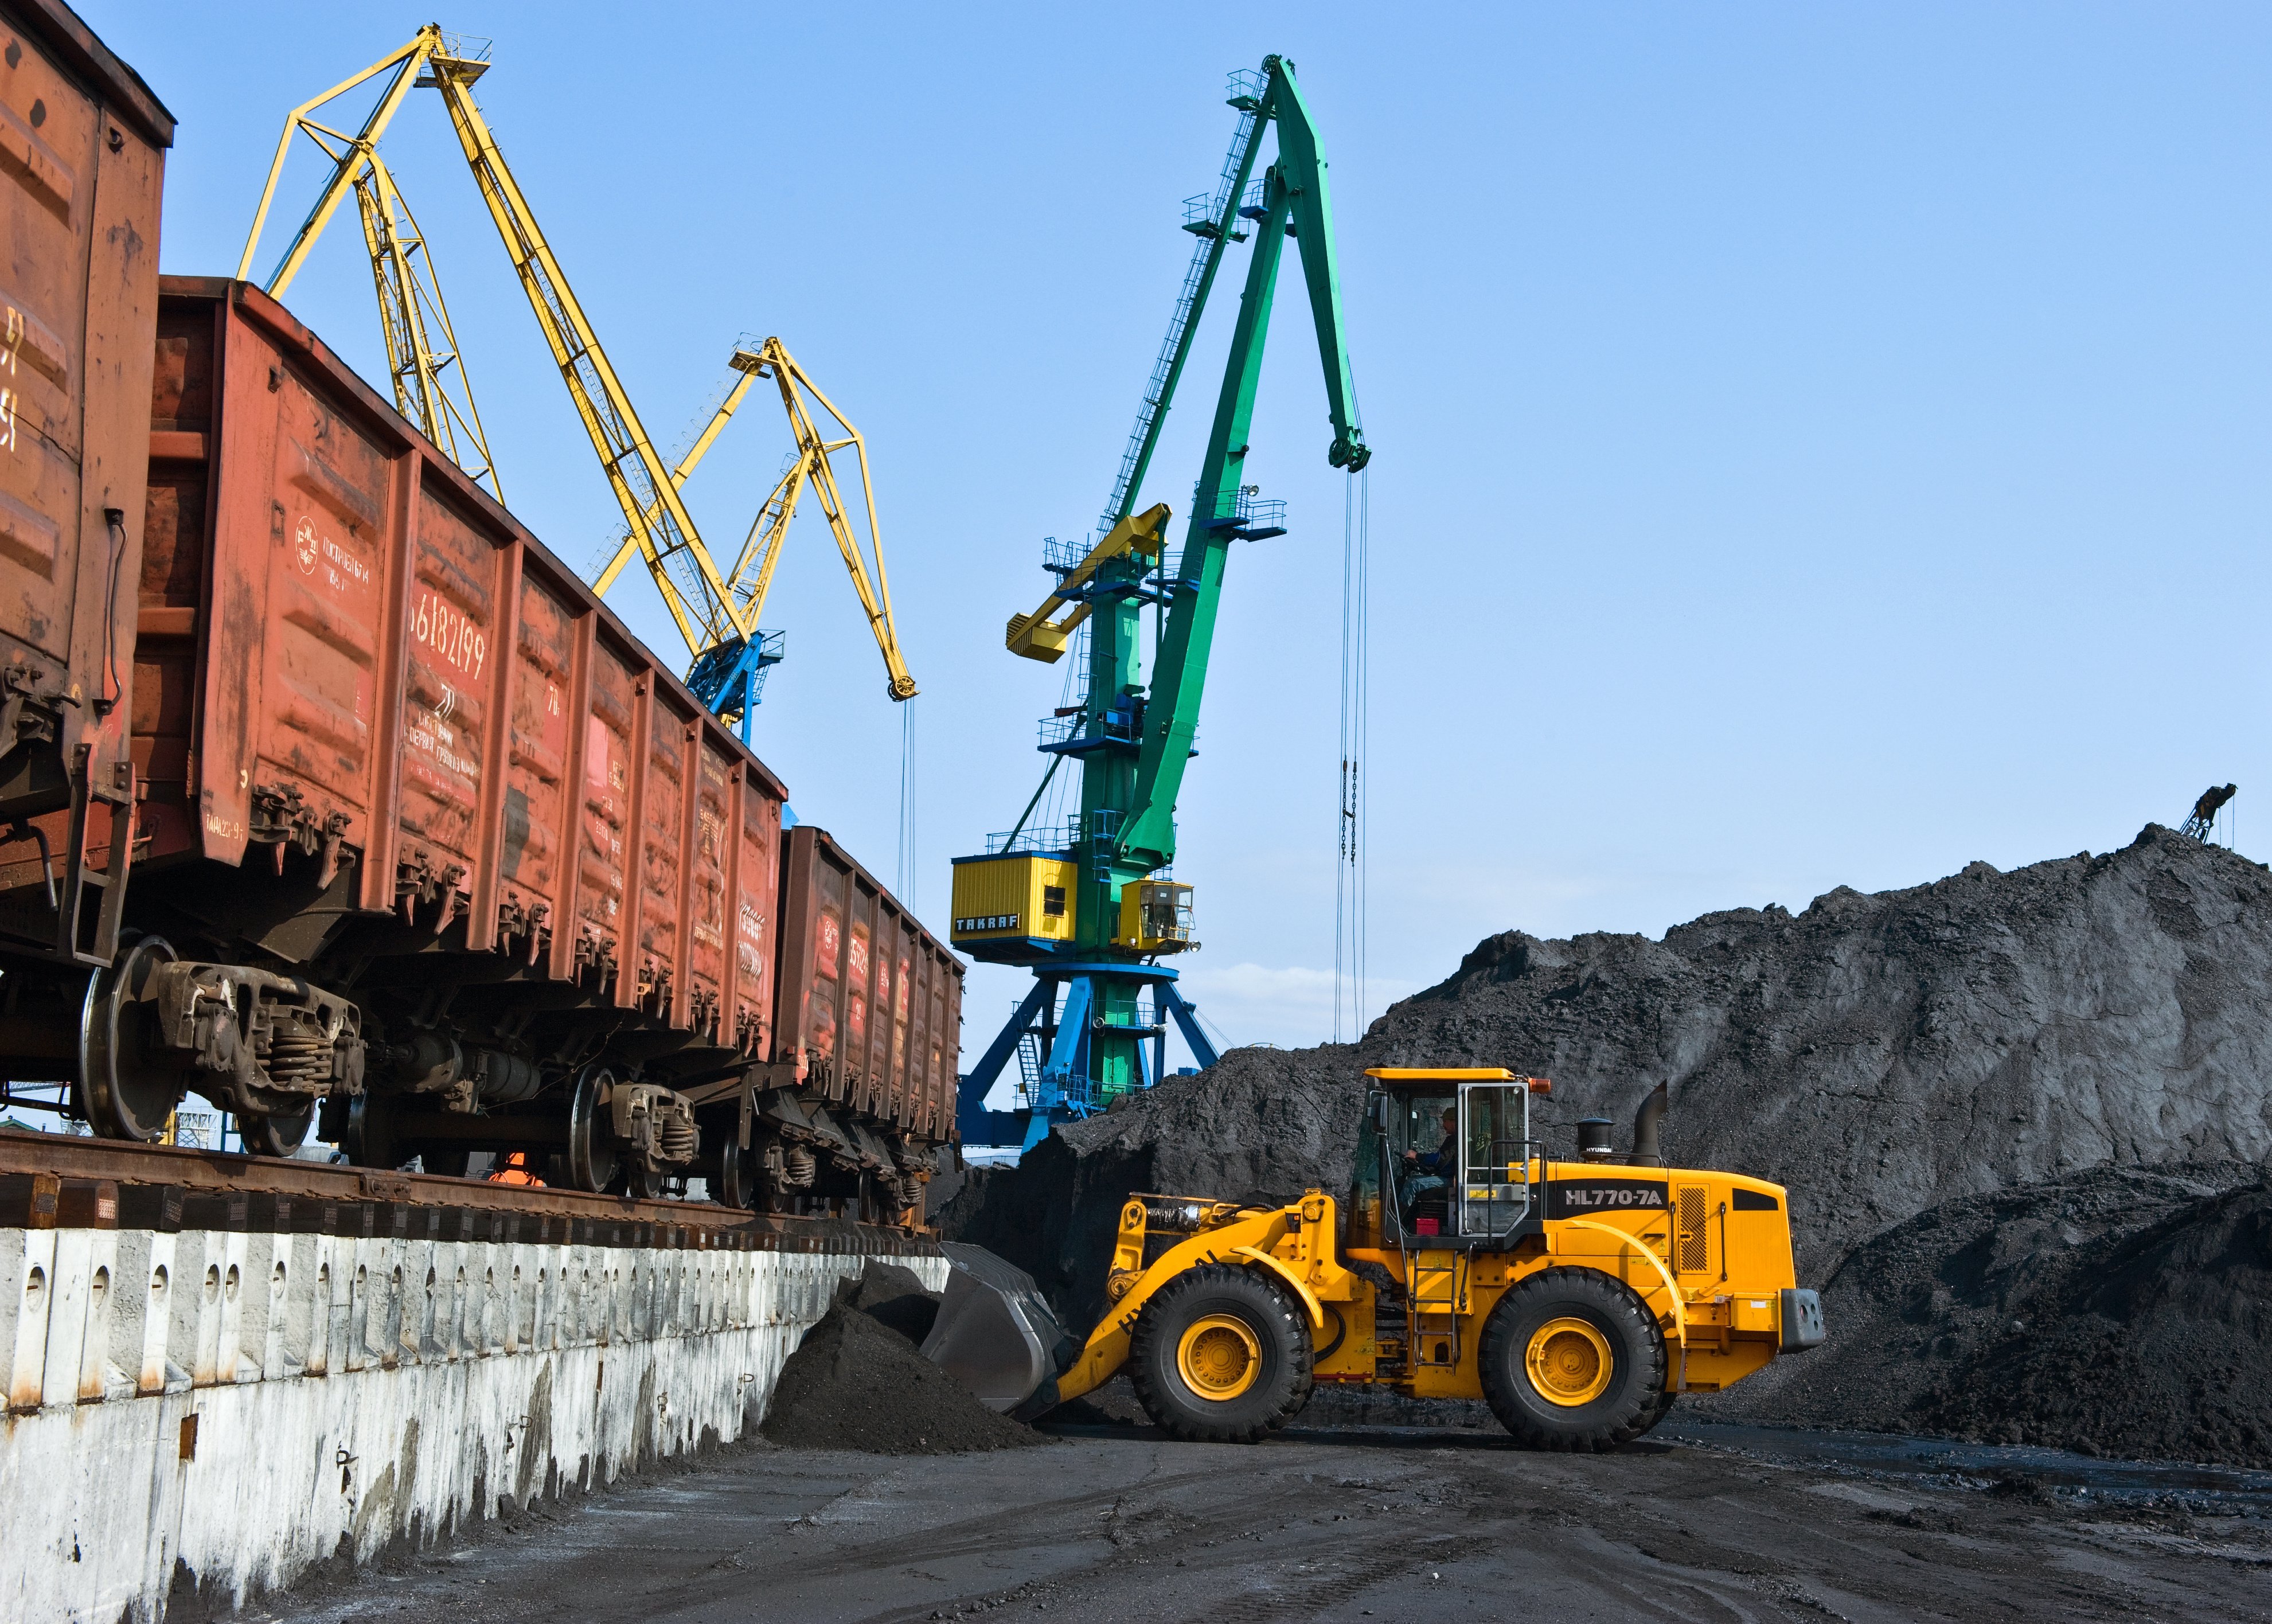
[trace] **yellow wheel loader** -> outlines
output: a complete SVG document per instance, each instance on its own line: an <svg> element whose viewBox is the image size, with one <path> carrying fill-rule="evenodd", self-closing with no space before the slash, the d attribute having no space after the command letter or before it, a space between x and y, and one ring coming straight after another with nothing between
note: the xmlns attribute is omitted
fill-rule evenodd
<svg viewBox="0 0 2272 1624"><path fill-rule="evenodd" d="M1665 1104L1663 1085L1642 1104L1630 1154L1613 1153L1605 1120L1581 1122L1576 1158L1551 1161L1529 1126L1529 1100L1551 1084L1497 1068L1373 1069L1347 1201L1314 1188L1282 1208L1174 1195L1133 1195L1123 1209L1101 1321L1082 1346L1064 1336L1030 1278L976 1247L948 1246L954 1266L927 1352L998 1408L1028 1417L1091 1391L1124 1370L1152 1421L1180 1440L1251 1443L1288 1423L1320 1384L1373 1386L1419 1398L1484 1399L1516 1441L1540 1448L1592 1451L1633 1440L1655 1426L1679 1393L1715 1391L1824 1337L1818 1293L1796 1286L1785 1190L1740 1174L1663 1167L1656 1133Z"/></svg>

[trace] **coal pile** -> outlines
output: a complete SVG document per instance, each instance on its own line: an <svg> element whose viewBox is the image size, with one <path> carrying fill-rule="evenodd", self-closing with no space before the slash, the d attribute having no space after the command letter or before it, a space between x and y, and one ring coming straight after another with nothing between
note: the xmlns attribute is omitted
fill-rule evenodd
<svg viewBox="0 0 2272 1624"><path fill-rule="evenodd" d="M1910 1411L1918 1428L1997 1441L2038 1443L2125 1457L2155 1456L2247 1464L2272 1462L2272 1184L2259 1182L2194 1202L2115 1244L2088 1248L2037 1290L2014 1292L2006 1333L1966 1351Z"/></svg>
<svg viewBox="0 0 2272 1624"><path fill-rule="evenodd" d="M960 1382L922 1356L905 1326L919 1323L926 1335L938 1302L908 1269L871 1261L861 1276L841 1285L830 1309L806 1335L783 1367L759 1431L772 1442L786 1447L894 1455L940 1455L1022 1447L1044 1441L1040 1434L987 1408Z"/></svg>
<svg viewBox="0 0 2272 1624"><path fill-rule="evenodd" d="M930 1291L912 1271L901 1266L870 1259L859 1276L839 1283L833 1302L864 1313L884 1326L901 1334L919 1348L930 1333L941 1304L940 1295Z"/></svg>
<svg viewBox="0 0 2272 1624"><path fill-rule="evenodd" d="M2236 854L2150 826L2127 848L1999 872L1983 862L1931 884L1867 896L1841 887L1796 916L1776 906L1710 913L1655 940L1606 933L1548 941L1514 930L1484 940L1445 982L1391 1007L1356 1045L1235 1051L1206 1074L1171 1081L1125 1111L1060 1129L1014 1169L975 1174L941 1217L950 1235L990 1246L1032 1273L1073 1325L1094 1323L1117 1209L1130 1191L1288 1197L1311 1184L1345 1188L1366 1065L1498 1065L1555 1080L1537 1120L1554 1154L1570 1154L1575 1119L1600 1114L1623 1124L1659 1081L1670 1086L1665 1149L1678 1162L1752 1171L1790 1186L1801 1281L1829 1283L1862 1246L1943 1208L1943 1218L1902 1244L1948 1246L1936 1270L1969 1246L2034 1252L2020 1230L2072 1195L2041 1186L2156 1172L2185 1185L2156 1215L2250 1184L2272 1148L2272 873ZM2039 1330L2022 1348L1978 1340L1977 1370L1954 1341L1894 1407L1867 1396L1879 1372L1840 1381L1839 1296L1832 1297L1832 1346L1735 1389L1723 1403L1814 1392L1808 1419L1974 1433L2054 1426L2045 1389L2063 1358ZM2062 1323L2084 1311L2047 1266L2034 1313ZM2118 1441L2128 1424L2110 1414L2069 1433ZM2141 1230L2061 1221L2118 1246ZM2140 1300L2176 1301L2180 1281L2136 1284ZM2175 1268L2173 1251L2140 1255L2139 1268ZM1960 1366L1970 1373L1938 1400L1928 1395ZM2009 1210L1962 1202L2018 1195ZM1970 1288L1947 1284L1952 1313Z"/></svg>
<svg viewBox="0 0 2272 1624"><path fill-rule="evenodd" d="M2156 1171L2101 1167L2073 1178L1944 1203L1855 1249L1824 1290L1829 1342L1815 1354L1782 1361L1720 1398L1698 1401L1708 1412L1868 1429L1947 1434L1982 1442L2057 1447L2092 1455L2255 1463L2272 1459L2272 1189L2261 1165L2214 1162Z"/></svg>

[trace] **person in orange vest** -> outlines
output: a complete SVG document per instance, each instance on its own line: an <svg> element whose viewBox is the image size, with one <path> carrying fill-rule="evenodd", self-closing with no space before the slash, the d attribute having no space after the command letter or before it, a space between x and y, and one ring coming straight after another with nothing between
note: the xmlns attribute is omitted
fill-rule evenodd
<svg viewBox="0 0 2272 1624"><path fill-rule="evenodd" d="M511 1185L542 1186L544 1181L536 1175L530 1154L525 1151L514 1151L507 1154L489 1175L488 1181Z"/></svg>

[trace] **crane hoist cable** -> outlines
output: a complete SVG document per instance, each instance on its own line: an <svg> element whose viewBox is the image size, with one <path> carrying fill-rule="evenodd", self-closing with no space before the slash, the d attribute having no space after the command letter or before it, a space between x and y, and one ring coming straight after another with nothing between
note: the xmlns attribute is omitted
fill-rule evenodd
<svg viewBox="0 0 2272 1624"><path fill-rule="evenodd" d="M1350 1017L1349 1040L1362 1037L1365 1027L1366 916L1365 782L1363 772L1368 741L1369 659L1369 470L1349 475L1345 489L1341 662L1340 754L1333 1041L1344 1041L1343 1012Z"/></svg>
<svg viewBox="0 0 2272 1624"><path fill-rule="evenodd" d="M426 26L407 44L295 109L287 119L237 273L250 279L262 230L295 134L308 136L332 159L333 171L265 287L280 297L346 196L361 198L399 407L465 468L478 460L495 494L495 471L467 391L463 410L437 402L435 384L452 372L461 389L466 375L430 260L394 182L376 149L412 86L438 91L452 129L623 514L629 544L637 550L693 658L689 684L701 678L743 716L744 736L766 644L756 617L795 497L761 512L751 538L771 537L754 562L748 544L743 560L756 572L739 591L706 547L680 492L684 480L732 411L728 404L676 469L665 468L474 98L472 86L489 70L489 45ZM868 481L864 443L774 339L752 357L751 377L776 377L803 454L801 479L818 491L887 666L891 698L905 700L916 692L900 655ZM874 552L873 582L852 534L829 454L856 448ZM315 115L332 101L372 80L385 81L377 101L354 135L329 127ZM803 395L809 393L846 432L834 442L821 439ZM460 457L449 433L453 420L472 426L474 446ZM431 306L447 348L433 347L421 306Z"/></svg>

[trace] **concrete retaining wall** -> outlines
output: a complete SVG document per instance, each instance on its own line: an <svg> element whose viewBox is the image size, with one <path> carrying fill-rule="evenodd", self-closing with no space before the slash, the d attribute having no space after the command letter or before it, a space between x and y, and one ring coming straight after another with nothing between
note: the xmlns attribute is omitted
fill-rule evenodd
<svg viewBox="0 0 2272 1624"><path fill-rule="evenodd" d="M157 1620L185 1591L228 1605L291 1583L313 1563L432 1539L455 1524L576 1486L593 1487L655 1458L743 1436L758 1423L783 1361L863 1254L835 1251L709 1251L197 1231L0 1229L0 1369L8 1374L9 1409L0 1433L0 1598L11 1620ZM941 1257L893 1256L938 1288L947 1272Z"/></svg>

